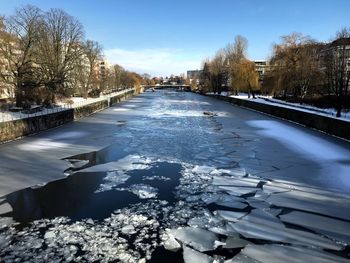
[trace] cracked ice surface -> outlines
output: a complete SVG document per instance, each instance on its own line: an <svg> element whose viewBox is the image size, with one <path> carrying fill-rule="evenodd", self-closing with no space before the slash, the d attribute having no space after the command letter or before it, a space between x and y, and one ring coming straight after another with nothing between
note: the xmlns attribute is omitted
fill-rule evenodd
<svg viewBox="0 0 350 263"><path fill-rule="evenodd" d="M341 254L349 240L347 232L341 230L350 223L343 221L332 232L330 225L337 224L337 219L329 217L338 217L347 212L328 213L326 217L310 213L315 210L326 213L315 196L322 200L336 199L333 203L338 204L346 199L341 195L333 197L330 192L290 185L285 182L266 180L244 173L232 175L226 170L208 166L195 165L175 160L160 159L132 155L111 163L97 165L87 168L88 172L101 171L103 166L108 169L94 193L96 195L117 193L121 191L128 191L139 197L139 202L115 210L108 216L100 220L85 218L73 220L67 217L43 218L32 222L28 225L19 228L17 223L5 217L1 217L0 248L0 258L9 261L34 259L38 262L51 261L98 261L145 262L151 259L157 248L161 247L174 253L182 253L184 262L260 262L258 255L264 255L265 248L262 244L277 243L268 247L279 256L280 251L290 251L293 258L297 257L315 259L325 255L326 259L339 259L347 261L343 253L341 257L323 250L337 251ZM181 167L179 171L181 175L174 193L176 200L173 204L158 198L163 186L176 179L165 174L152 174L153 169L164 162ZM288 205L279 200L279 196L285 193L309 197L306 204L299 205L297 198ZM309 213L290 212L284 207L301 208ZM312 226L305 223L307 218L316 218L319 223ZM145 175L132 174L133 171L142 171L150 173L150 181ZM309 256L299 256L306 251L311 251ZM316 232L307 231L297 226L308 228ZM128 184L137 179L139 183ZM305 250L297 249L301 244ZM291 224L293 228L287 226L284 222ZM118 161L121 168L116 169ZM256 246L255 239L261 245ZM337 209L332 207L331 212ZM281 243L288 245L284 247Z"/></svg>

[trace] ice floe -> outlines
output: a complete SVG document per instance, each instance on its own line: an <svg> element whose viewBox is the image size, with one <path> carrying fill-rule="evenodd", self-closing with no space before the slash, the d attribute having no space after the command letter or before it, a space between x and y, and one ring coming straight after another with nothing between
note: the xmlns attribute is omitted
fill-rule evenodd
<svg viewBox="0 0 350 263"><path fill-rule="evenodd" d="M337 262L341 263L350 262L350 261L346 259L320 250L301 247L297 247L278 245L248 245L242 250L241 254L246 256L251 259L264 263L277 263L284 262L288 263L303 262L332 263ZM240 261L243 262L253 262L251 261ZM236 262L234 257L232 262Z"/></svg>
<svg viewBox="0 0 350 263"><path fill-rule="evenodd" d="M305 231L288 228L276 217L264 211L257 209L255 209L248 215L244 217L236 223L232 223L230 224L235 230L246 238L250 238L266 240L278 242L290 243L299 245L303 245L319 247L336 250L340 250L344 249L344 245L338 244L331 240L315 234Z"/></svg>
<svg viewBox="0 0 350 263"><path fill-rule="evenodd" d="M184 246L183 249L184 252L183 253L184 262L187 263L213 263L214 261L215 260L211 257L205 254L199 252L186 246Z"/></svg>
<svg viewBox="0 0 350 263"><path fill-rule="evenodd" d="M237 212L221 210L218 210L214 212L215 214L224 219L231 222L236 222L243 217L249 213L245 212Z"/></svg>
<svg viewBox="0 0 350 263"><path fill-rule="evenodd" d="M348 208L350 207L350 199L343 198L337 197L333 197L329 195L316 194L316 193L295 190L291 191L278 193L272 195L267 198L266 201L276 206L285 207L293 209L303 210L307 212L312 212L342 219L346 220L350 220L350 212Z"/></svg>
<svg viewBox="0 0 350 263"><path fill-rule="evenodd" d="M38 262L49 261L92 261L109 262L114 261L143 263L151 259L156 248L162 246L171 253L182 253L185 263L208 262L240 262L244 263L273 262L347 262L346 245L350 241L348 209L350 200L345 196L316 188L280 180L267 180L248 174L244 168L229 168L216 167L210 162L206 165L185 163L175 159L141 157L135 154L116 161L85 168L83 163L76 162L77 166L88 172L97 171L107 173L95 193L99 193L110 190L131 192L139 197L140 202L116 210L109 216L99 221L94 218L89 218L73 221L66 217L58 217L33 221L22 230L18 230L12 219L0 218L0 260L14 261L18 260L27 261L34 257ZM129 180L134 170L150 170L156 163L165 162L180 164L181 176L175 190L176 201L158 200L161 192L156 183L166 184L173 181L164 174L142 175L137 183ZM324 252L324 248L331 252ZM225 157L221 161L226 162Z"/></svg>
<svg viewBox="0 0 350 263"><path fill-rule="evenodd" d="M157 192L158 192L157 188L155 188L149 185L143 184L134 184L136 185L132 185L128 188L126 189L137 195L140 199L144 199L153 198L157 197Z"/></svg>
<svg viewBox="0 0 350 263"><path fill-rule="evenodd" d="M123 172L113 171L109 171L103 179L103 183L101 185L100 183L99 189L96 190L95 193L99 193L111 190L121 184L125 183L125 182L131 177Z"/></svg>
<svg viewBox="0 0 350 263"><path fill-rule="evenodd" d="M330 237L346 243L350 245L350 222L348 222L324 216L298 211L294 211L280 216L281 220L288 223L304 227Z"/></svg>
<svg viewBox="0 0 350 263"><path fill-rule="evenodd" d="M178 240L184 244L188 245L192 247L201 252L213 250L215 247L215 243L218 239L218 237L213 233L204 229L199 228L187 227L186 228L182 228L171 230L170 232L174 237L177 241Z"/></svg>

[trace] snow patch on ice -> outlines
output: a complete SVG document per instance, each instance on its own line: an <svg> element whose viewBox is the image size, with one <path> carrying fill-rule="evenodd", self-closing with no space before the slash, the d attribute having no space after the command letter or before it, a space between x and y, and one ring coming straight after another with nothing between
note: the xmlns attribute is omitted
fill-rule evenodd
<svg viewBox="0 0 350 263"><path fill-rule="evenodd" d="M125 189L128 190L139 197L141 199L143 199L156 198L158 193L158 189L153 187L149 185L141 184L134 184L136 185L132 185L128 188Z"/></svg>
<svg viewBox="0 0 350 263"><path fill-rule="evenodd" d="M109 171L111 172L107 172L107 174L103 179L104 183L100 184L99 189L96 190L95 193L99 193L111 190L117 186L126 182L130 177L130 176L122 172L114 171Z"/></svg>

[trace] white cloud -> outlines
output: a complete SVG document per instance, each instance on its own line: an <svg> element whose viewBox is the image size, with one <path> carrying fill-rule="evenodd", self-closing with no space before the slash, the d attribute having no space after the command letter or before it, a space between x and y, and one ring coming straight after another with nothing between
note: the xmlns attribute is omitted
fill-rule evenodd
<svg viewBox="0 0 350 263"><path fill-rule="evenodd" d="M171 74L175 74L186 73L187 70L196 69L200 67L200 60L196 60L188 57L182 50L172 49L154 49L132 50L128 50L115 48L113 49L109 49L104 52L107 58L110 62L114 64L118 64L129 70L135 71L139 73L148 73L155 76L168 76Z"/></svg>

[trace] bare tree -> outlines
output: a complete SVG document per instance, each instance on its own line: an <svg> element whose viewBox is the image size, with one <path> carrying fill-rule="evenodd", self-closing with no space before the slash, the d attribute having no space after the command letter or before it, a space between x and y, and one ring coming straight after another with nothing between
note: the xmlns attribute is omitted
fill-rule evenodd
<svg viewBox="0 0 350 263"><path fill-rule="evenodd" d="M224 50L228 64L232 65L236 63L240 63L242 60L246 58L246 54L248 45L248 43L247 39L240 35L236 35L234 43L230 43L226 46Z"/></svg>
<svg viewBox="0 0 350 263"><path fill-rule="evenodd" d="M274 45L274 49L270 64L272 65L272 69L266 79L268 84L272 87L268 88L274 93L282 94L285 99L288 95L292 95L295 99L300 98L301 103L305 96L309 93L312 88L317 86L323 78L321 69L319 66L319 61L318 56L319 52L322 48L322 44L318 43L307 36L304 36L300 33L293 33L282 37L282 43Z"/></svg>
<svg viewBox="0 0 350 263"><path fill-rule="evenodd" d="M37 47L36 45L39 38L38 29L42 16L41 10L36 7L28 5L22 8L17 9L14 15L6 19L4 25L4 30L1 31L0 50L0 54L6 69L1 71L0 76L4 82L14 87L16 96L16 106L23 106L23 101L26 94L30 90L38 86L35 68L35 58Z"/></svg>
<svg viewBox="0 0 350 263"><path fill-rule="evenodd" d="M239 61L239 63L235 63L232 68L232 73L234 77L234 81L235 89L241 91L247 92L249 98L251 94L253 98L255 98L255 94L260 88L259 79L259 75L256 70L255 63L246 59Z"/></svg>
<svg viewBox="0 0 350 263"><path fill-rule="evenodd" d="M122 81L123 75L125 71L125 69L119 65L117 64L116 63L113 67L114 79L114 85L117 90L123 89L122 88Z"/></svg>
<svg viewBox="0 0 350 263"><path fill-rule="evenodd" d="M151 79L151 75L147 73L143 73L145 74L142 74L142 84L145 85L150 85Z"/></svg>
<svg viewBox="0 0 350 263"><path fill-rule="evenodd" d="M211 60L209 69L210 73L210 80L212 89L214 93L221 93L222 85L225 84L226 76L225 55L225 53L223 49L219 49L221 50L218 50L213 59Z"/></svg>
<svg viewBox="0 0 350 263"><path fill-rule="evenodd" d="M55 94L58 92L62 94L69 94L70 92L71 85L69 76L74 67L76 60L80 58L83 51L80 44L82 41L84 35L82 26L79 21L62 10L58 9L51 9L45 14L40 32L39 51L38 59L41 73L43 77L43 82L50 92L51 101L55 102Z"/></svg>
<svg viewBox="0 0 350 263"><path fill-rule="evenodd" d="M80 77L81 83L80 89L81 89L84 97L87 97L89 92L98 92L99 87L98 86L98 70L96 70L99 62L102 56L102 48L98 42L90 40L86 40L82 46L83 52L81 58L76 61L81 65L81 69L86 71L81 73ZM84 79L81 78L84 77Z"/></svg>
<svg viewBox="0 0 350 263"><path fill-rule="evenodd" d="M204 93L208 92L211 88L211 84L210 77L211 79L210 68L210 60L208 59L206 59L202 61L201 72L199 79L199 86L200 92Z"/></svg>
<svg viewBox="0 0 350 263"><path fill-rule="evenodd" d="M230 88L233 93L237 95L237 94L239 90L239 83L237 86L237 82L239 82L241 77L240 75L237 75L240 71L239 67L243 65L240 63L246 59L246 51L248 46L248 42L247 39L242 36L238 35L235 38L235 39L234 43L232 43L228 44L224 50L225 54L227 71L228 73L228 77L230 81Z"/></svg>

